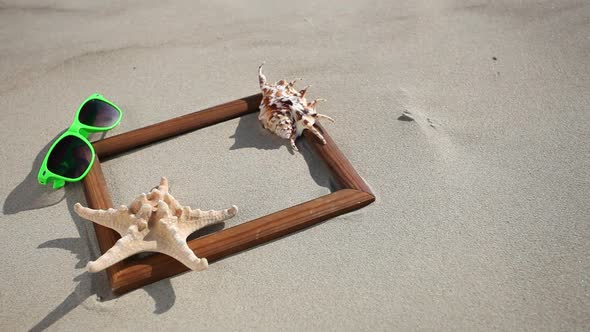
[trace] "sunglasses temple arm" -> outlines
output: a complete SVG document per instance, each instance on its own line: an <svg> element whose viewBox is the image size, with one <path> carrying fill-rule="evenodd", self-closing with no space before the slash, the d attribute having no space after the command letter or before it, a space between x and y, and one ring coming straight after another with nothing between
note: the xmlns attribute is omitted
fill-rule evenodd
<svg viewBox="0 0 590 332"><path fill-rule="evenodd" d="M57 179L53 181L53 189L58 189L64 187L65 183L65 181L60 179Z"/></svg>

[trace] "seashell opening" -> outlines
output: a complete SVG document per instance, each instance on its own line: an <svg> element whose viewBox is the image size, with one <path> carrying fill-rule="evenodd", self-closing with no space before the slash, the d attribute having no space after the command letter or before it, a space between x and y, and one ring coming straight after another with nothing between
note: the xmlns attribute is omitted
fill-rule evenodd
<svg viewBox="0 0 590 332"><path fill-rule="evenodd" d="M292 130L291 128L283 127L278 127L276 131L276 134L280 137L284 139L288 139L290 138L292 134Z"/></svg>

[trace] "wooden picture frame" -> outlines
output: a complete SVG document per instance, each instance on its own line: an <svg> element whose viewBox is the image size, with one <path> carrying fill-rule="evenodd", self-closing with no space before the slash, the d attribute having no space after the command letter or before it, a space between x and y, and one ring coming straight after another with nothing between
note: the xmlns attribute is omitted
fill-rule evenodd
<svg viewBox="0 0 590 332"><path fill-rule="evenodd" d="M310 131L305 131L304 137L323 159L343 189L286 209L189 241L188 246L200 257L205 257L211 262L272 240L334 217L363 207L373 202L375 198L368 186L361 178L324 129L317 125L326 140L325 146ZM107 209L113 207L110 195L101 167L100 159L106 159L142 146L258 111L261 98L261 93L224 104L93 142L96 158L91 170L83 181L84 190L88 206L94 209ZM139 259L126 259L110 267L106 270L113 294L119 295L151 283L189 270L186 266L167 255L155 253L147 257ZM114 245L120 237L116 231L94 223L95 230L100 249L103 254Z"/></svg>

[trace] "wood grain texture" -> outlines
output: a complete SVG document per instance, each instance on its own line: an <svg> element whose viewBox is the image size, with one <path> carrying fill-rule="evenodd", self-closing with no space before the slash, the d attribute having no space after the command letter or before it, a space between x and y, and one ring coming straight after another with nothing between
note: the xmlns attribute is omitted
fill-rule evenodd
<svg viewBox="0 0 590 332"><path fill-rule="evenodd" d="M373 196L360 191L349 189L344 189L248 222L190 241L188 246L200 257L205 257L211 262L267 242L337 216L365 206L373 200ZM112 287L114 294L121 294L159 280L189 270L186 266L168 256L161 254L155 254L138 261L127 264L125 269L118 272L113 281Z"/></svg>
<svg viewBox="0 0 590 332"><path fill-rule="evenodd" d="M107 209L113 207L112 201L106 183L99 158L96 157L92 167L88 174L83 180L83 186L88 207L95 209ZM93 223L101 254L103 254L108 250L120 239L120 235L115 231L109 228ZM112 283L114 279L114 275L125 267L125 263L119 262L106 270L109 279Z"/></svg>
<svg viewBox="0 0 590 332"><path fill-rule="evenodd" d="M317 125L327 141L323 144L307 130L304 137L324 160L344 189L335 192L281 211L190 241L188 246L200 257L206 257L211 262L297 231L342 214L364 207L375 200L368 186L358 174L323 127ZM95 163L83 182L88 206L95 209L106 209L112 207L112 203L101 168L99 157L103 159L145 145L257 111L261 98L260 93L248 97L176 118L98 141L93 143L97 156ZM168 256L161 254L155 254L141 259L127 259L106 270L114 293L121 294L159 280L189 270L186 266ZM102 254L111 248L120 237L115 231L95 224L96 233Z"/></svg>
<svg viewBox="0 0 590 332"><path fill-rule="evenodd" d="M326 144L324 144L312 133L308 130L304 130L304 136L310 144L314 147L316 151L323 159L333 174L343 187L351 189L354 189L368 193L372 195L372 193L369 187L356 171L352 165L338 147L326 130L318 123L317 127L326 140Z"/></svg>
<svg viewBox="0 0 590 332"><path fill-rule="evenodd" d="M142 146L186 133L195 130L219 123L257 111L262 97L260 93L247 97L175 118L134 130L114 136L97 141L92 143L96 153L100 158L104 159Z"/></svg>

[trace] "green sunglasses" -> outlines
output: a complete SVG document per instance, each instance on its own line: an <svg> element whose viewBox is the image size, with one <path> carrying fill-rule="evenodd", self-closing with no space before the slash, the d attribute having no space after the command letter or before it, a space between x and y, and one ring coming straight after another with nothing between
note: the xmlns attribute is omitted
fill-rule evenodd
<svg viewBox="0 0 590 332"><path fill-rule="evenodd" d="M72 124L65 133L60 136L52 145L45 157L38 174L38 182L43 185L53 181L53 188L58 189L64 186L66 182L77 182L84 178L90 170L95 158L95 152L91 144L87 139L89 134L99 132L107 131L118 125L122 117L122 110L99 94L92 94L79 107Z"/></svg>

